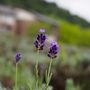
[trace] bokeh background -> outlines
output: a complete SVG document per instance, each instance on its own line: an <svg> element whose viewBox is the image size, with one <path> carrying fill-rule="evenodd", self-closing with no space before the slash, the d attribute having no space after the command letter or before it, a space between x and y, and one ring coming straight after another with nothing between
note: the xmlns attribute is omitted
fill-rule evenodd
<svg viewBox="0 0 90 90"><path fill-rule="evenodd" d="M51 89L50 90L61 90L90 90L90 9L90 1L88 0L0 0L0 90L12 90L13 87L15 82L14 81L15 74L15 56L16 52L21 52L22 54L22 58L20 62L19 61L18 78L18 84L19 90L28 90L27 85L28 82L33 86L35 82L35 75L34 70L35 62L38 58L39 62L39 71L40 77L45 76L44 75L45 70L48 66L49 58L47 57L47 53L48 47L45 48L43 52L39 54L39 58L37 55L36 50L33 44L35 40L40 28L44 28L46 30L46 34L48 34L47 47L50 41L51 40L55 40L59 43L60 47L60 51L57 58L54 61L54 63L52 69L53 75L51 79L50 84ZM43 77L43 83L45 82Z"/></svg>

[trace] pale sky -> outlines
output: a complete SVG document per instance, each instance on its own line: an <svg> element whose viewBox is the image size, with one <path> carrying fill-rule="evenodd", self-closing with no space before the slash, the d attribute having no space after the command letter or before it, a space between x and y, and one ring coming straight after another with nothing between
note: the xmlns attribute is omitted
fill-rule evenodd
<svg viewBox="0 0 90 90"><path fill-rule="evenodd" d="M59 7L66 8L64 9L71 11L69 12L75 15L77 15L85 19L89 22L90 22L90 0L44 0L50 2L55 2Z"/></svg>

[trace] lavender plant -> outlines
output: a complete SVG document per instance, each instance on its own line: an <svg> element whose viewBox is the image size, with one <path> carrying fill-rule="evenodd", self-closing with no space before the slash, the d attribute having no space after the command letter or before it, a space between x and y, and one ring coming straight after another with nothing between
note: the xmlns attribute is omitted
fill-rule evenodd
<svg viewBox="0 0 90 90"><path fill-rule="evenodd" d="M59 44L58 46L57 42L51 41L50 44L48 53L48 57L51 59L50 62L48 70L46 70L46 86L45 90L48 90L50 80L52 76L51 67L52 67L53 59L56 58L59 50Z"/></svg>
<svg viewBox="0 0 90 90"><path fill-rule="evenodd" d="M46 70L46 83L45 90L48 90L50 80L52 76L51 69L52 63L54 58L56 58L59 50L59 44L58 46L57 42L51 41L50 44L48 52L48 57L51 59L50 62L48 70ZM40 51L38 50L43 50L43 49L45 45L45 41L47 37L46 36L44 33L46 31L44 29L40 29L40 34L38 34L37 39L34 43L35 47L36 47L38 52ZM37 79L36 86L37 88L38 80L38 68L37 70L38 66L38 61L37 59L36 68L36 75Z"/></svg>
<svg viewBox="0 0 90 90"><path fill-rule="evenodd" d="M37 36L37 38L35 42L34 43L35 46L37 50L38 55L40 51L43 50L43 49L45 45L46 38L47 38L45 34L45 29L40 29L40 31L38 32L40 32ZM36 88L40 87L39 86L39 82L38 69L38 60L36 60L35 70L36 76Z"/></svg>
<svg viewBox="0 0 90 90"><path fill-rule="evenodd" d="M16 69L15 82L15 90L17 90L17 84L18 72L18 62L20 61L21 57L21 53L17 52L19 53L16 53L15 60Z"/></svg>
<svg viewBox="0 0 90 90"><path fill-rule="evenodd" d="M41 79L38 74L39 70L38 72L38 63L39 65L38 59L36 60L35 67L35 73L36 81L34 85L35 85L35 87L34 89L32 85L31 84L30 86L31 80L30 83L28 82L29 89L32 90L49 90L49 86L50 80L52 76L51 67L52 69L53 59L55 59L56 58L59 50L59 46L57 42L53 41L51 41L49 47L49 49L47 55L50 59L50 61L48 69L47 68L46 72L45 76L46 75L45 77L46 83L44 86L42 82L40 82L40 78ZM37 54L39 54L39 52L43 50L46 44L46 41L47 37L45 33L45 29L40 29L39 32L39 34L38 34L36 39L34 43L35 48L36 46ZM16 61L16 68L15 83L15 90L18 90L17 85L18 70L18 64L21 58L21 54L19 52L15 54L17 55L15 57ZM45 87L42 87L43 86Z"/></svg>

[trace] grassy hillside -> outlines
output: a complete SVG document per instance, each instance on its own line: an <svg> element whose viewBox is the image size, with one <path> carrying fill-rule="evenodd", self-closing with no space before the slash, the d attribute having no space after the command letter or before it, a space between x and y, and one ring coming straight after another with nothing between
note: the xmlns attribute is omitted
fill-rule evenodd
<svg viewBox="0 0 90 90"><path fill-rule="evenodd" d="M61 8L58 8L55 3L48 3L43 0L0 0L0 4L9 5L13 7L19 7L24 8L29 10L33 10L43 14L50 15L54 15L58 17L59 18L61 18L71 23L74 23L80 25L82 27L86 27L84 28L90 27L90 23L89 23L83 19L77 16L74 16L69 13L70 12Z"/></svg>

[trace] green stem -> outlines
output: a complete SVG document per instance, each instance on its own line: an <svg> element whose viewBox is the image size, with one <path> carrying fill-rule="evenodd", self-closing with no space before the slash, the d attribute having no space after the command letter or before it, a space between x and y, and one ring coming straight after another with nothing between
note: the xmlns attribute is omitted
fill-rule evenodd
<svg viewBox="0 0 90 90"><path fill-rule="evenodd" d="M47 74L46 77L46 89L44 90L48 90L49 83L52 75L51 70L53 60L51 58L48 70L49 71L45 74Z"/></svg>
<svg viewBox="0 0 90 90"><path fill-rule="evenodd" d="M50 74L51 73L51 69L52 63L53 60L51 58L50 62L48 74L48 78Z"/></svg>
<svg viewBox="0 0 90 90"><path fill-rule="evenodd" d="M38 76L39 78L38 73L38 60L37 58L35 67L36 77L36 88L38 88L39 81L38 80ZM39 49L37 52L38 56L39 54Z"/></svg>
<svg viewBox="0 0 90 90"><path fill-rule="evenodd" d="M18 68L18 64L16 62L16 71L15 82L15 90L17 90L17 78Z"/></svg>

